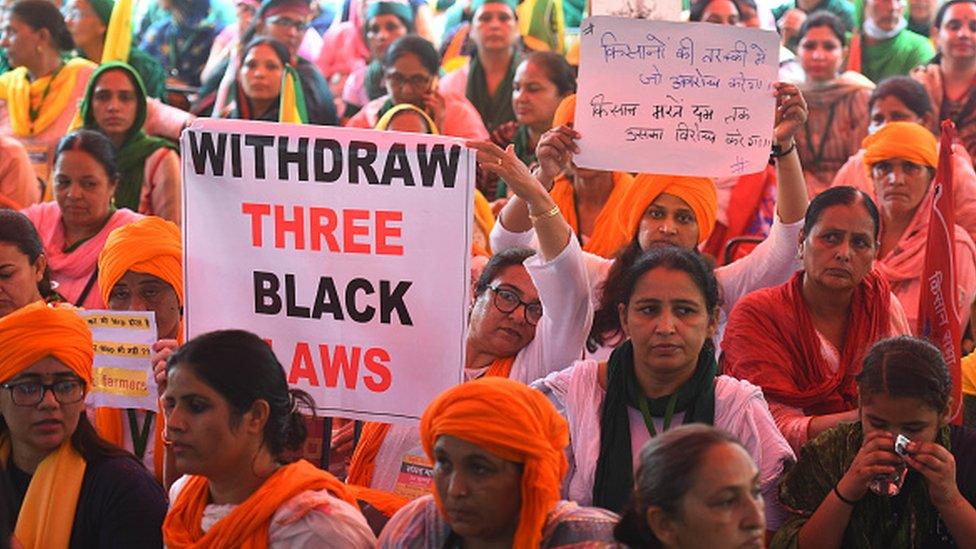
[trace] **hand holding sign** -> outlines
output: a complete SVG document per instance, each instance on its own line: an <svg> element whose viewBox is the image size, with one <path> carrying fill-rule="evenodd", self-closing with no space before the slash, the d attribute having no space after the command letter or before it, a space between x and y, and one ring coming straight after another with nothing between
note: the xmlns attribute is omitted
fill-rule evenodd
<svg viewBox="0 0 976 549"><path fill-rule="evenodd" d="M573 154L578 154L580 150L576 142L580 137L580 133L568 125L563 125L551 129L544 133L540 139L536 149L537 159L540 170L540 178L543 184L551 190L553 181L570 167Z"/></svg>
<svg viewBox="0 0 976 549"><path fill-rule="evenodd" d="M805 124L808 114L808 110L806 102L797 86L789 83L777 82L774 86L777 103L776 114L776 124L774 130L774 140L781 145L786 145L794 136L799 129Z"/></svg>

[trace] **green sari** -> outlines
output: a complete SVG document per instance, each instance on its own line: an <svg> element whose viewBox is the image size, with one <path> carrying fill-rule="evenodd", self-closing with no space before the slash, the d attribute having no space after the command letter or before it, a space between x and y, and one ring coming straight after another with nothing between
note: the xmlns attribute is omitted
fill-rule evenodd
<svg viewBox="0 0 976 549"><path fill-rule="evenodd" d="M481 64L479 55L477 51L470 59L465 95L479 113L489 133L500 124L515 120L515 115L512 103L513 83L515 71L520 61L518 53L514 53L510 62L506 76L498 86L493 95L489 93L485 71Z"/></svg>

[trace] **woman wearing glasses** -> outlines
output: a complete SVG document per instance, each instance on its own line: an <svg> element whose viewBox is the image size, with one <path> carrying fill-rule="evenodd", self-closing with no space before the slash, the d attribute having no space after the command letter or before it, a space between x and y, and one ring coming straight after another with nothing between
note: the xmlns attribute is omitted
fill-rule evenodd
<svg viewBox="0 0 976 549"><path fill-rule="evenodd" d="M432 44L417 35L408 35L399 39L390 46L384 60L384 78L388 94L369 102L353 117L348 121L347 126L361 128L373 128L385 113L398 104L409 103L419 107L429 114L443 135L472 139L488 139L488 134L478 112L470 102L461 96L453 94L442 95L437 89L437 78L440 68L440 57Z"/></svg>
<svg viewBox="0 0 976 549"><path fill-rule="evenodd" d="M592 311L588 296L588 283L580 245L550 195L515 154L513 146L505 150L489 142L468 142L476 150L481 167L508 181L513 191L527 202L539 239L539 253L523 248L513 248L494 255L485 267L475 287L475 296L470 311L466 347L465 378L469 380L487 376L500 376L526 383L569 365L581 355ZM432 466L423 449L417 428L398 425L367 424L352 459L347 482L412 498L427 494L431 490Z"/></svg>
<svg viewBox="0 0 976 549"><path fill-rule="evenodd" d="M92 338L86 323L71 310L52 308L36 302L0 319L0 462L14 493L15 537L26 547L78 547L87 546L138 547L162 547L161 527L166 510L165 493L145 469L132 455L100 439L83 412L85 393L92 380Z"/></svg>

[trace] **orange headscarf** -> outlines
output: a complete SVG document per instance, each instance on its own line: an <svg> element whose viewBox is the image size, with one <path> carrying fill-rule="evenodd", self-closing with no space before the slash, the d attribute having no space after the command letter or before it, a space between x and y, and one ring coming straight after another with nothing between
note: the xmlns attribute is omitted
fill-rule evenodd
<svg viewBox="0 0 976 549"><path fill-rule="evenodd" d="M98 258L98 285L104 302L108 303L112 288L129 270L158 277L173 287L182 306L183 302L182 247L180 230L175 224L157 217L150 216L133 223L117 228L110 233L103 249Z"/></svg>
<svg viewBox="0 0 976 549"><path fill-rule="evenodd" d="M921 125L913 122L892 122L884 125L876 133L866 136L861 145L865 149L864 164L869 173L869 179L872 166L878 162L897 158L933 168L937 167L938 159L938 143L935 137L928 129Z"/></svg>
<svg viewBox="0 0 976 549"><path fill-rule="evenodd" d="M521 506L518 525L513 543L513 547L539 547L547 515L559 500L562 481L568 467L564 450L569 441L568 425L545 396L523 384L502 377L486 377L448 389L432 401L423 414L420 425L420 437L426 453L432 460L435 442L443 435L450 435L477 445L502 459L523 464L521 483ZM435 489L435 500L443 512L440 496Z"/></svg>
<svg viewBox="0 0 976 549"><path fill-rule="evenodd" d="M242 503L204 533L201 528L203 513L210 499L209 482L205 476L191 476L166 515L163 527L164 545L171 549L194 548L230 548L263 549L268 547L269 524L274 514L287 501L304 492L326 490L357 508L356 500L343 483L326 471L317 468L307 461L300 460L279 469Z"/></svg>
<svg viewBox="0 0 976 549"><path fill-rule="evenodd" d="M574 123L575 118L576 98L576 94L571 94L562 99L555 112L552 123L552 127L556 127Z"/></svg>
<svg viewBox="0 0 976 549"><path fill-rule="evenodd" d="M0 381L8 380L40 360L49 356L53 357L70 369L90 386L92 381L93 346L91 333L86 322L71 309L50 307L39 301L28 305L0 319ZM28 548L53 547L68 547L78 499L86 467L85 461L67 439L60 447L46 456L35 470L19 513L15 529L15 537ZM5 465L11 454L11 440L5 433L0 439L0 457Z"/></svg>

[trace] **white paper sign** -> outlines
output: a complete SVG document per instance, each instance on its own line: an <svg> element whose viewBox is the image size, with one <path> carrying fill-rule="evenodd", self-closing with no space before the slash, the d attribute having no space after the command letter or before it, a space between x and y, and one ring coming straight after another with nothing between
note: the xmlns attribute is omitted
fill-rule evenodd
<svg viewBox="0 0 976 549"><path fill-rule="evenodd" d="M158 411L158 395L151 362L151 345L158 339L154 312L95 310L77 310L78 314L85 319L91 330L94 344L93 385L86 398L87 405L92 408L102 407Z"/></svg>
<svg viewBox="0 0 976 549"><path fill-rule="evenodd" d="M433 396L462 381L475 163L474 156L457 138L315 126L222 120L199 120L181 136L184 191L185 327L188 338L213 330L235 328L249 330L270 341L291 385L309 392L324 415L383 421L416 421Z"/></svg>
<svg viewBox="0 0 976 549"><path fill-rule="evenodd" d="M581 168L694 176L725 177L757 172L765 168L771 148L775 105L772 85L777 77L779 43L775 32L703 23L680 23L591 16L581 25L581 59L575 123L582 136L575 161Z"/></svg>
<svg viewBox="0 0 976 549"><path fill-rule="evenodd" d="M592 0L591 5L591 15L599 16L601 15L665 21L679 21L681 14L681 0Z"/></svg>

